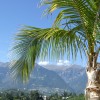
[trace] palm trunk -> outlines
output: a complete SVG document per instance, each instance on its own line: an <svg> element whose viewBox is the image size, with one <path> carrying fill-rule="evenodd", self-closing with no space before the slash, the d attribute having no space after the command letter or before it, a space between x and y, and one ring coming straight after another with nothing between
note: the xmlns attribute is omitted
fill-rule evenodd
<svg viewBox="0 0 100 100"><path fill-rule="evenodd" d="M95 56L93 57L92 55L92 60L88 60L90 61L87 67L86 74L87 72L88 82L85 90L85 94L86 100L100 100L100 64L97 64L96 59L97 61L97 57Z"/></svg>

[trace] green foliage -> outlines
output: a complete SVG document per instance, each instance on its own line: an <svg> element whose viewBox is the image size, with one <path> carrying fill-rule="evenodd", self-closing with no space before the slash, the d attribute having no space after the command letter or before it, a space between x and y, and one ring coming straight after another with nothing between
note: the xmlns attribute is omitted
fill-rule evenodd
<svg viewBox="0 0 100 100"><path fill-rule="evenodd" d="M13 90L7 90L0 92L0 100L45 100L43 98L45 97L40 93L37 91L29 91L25 90L27 91L15 90L11 89ZM77 95L73 93L63 92L65 93L61 94L55 93L50 95L46 97L46 100L85 100L84 97L84 95L83 94Z"/></svg>
<svg viewBox="0 0 100 100"><path fill-rule="evenodd" d="M78 95L70 93L65 92L61 95L57 94L58 93L53 94L50 96L49 96L47 100L85 100L84 95L82 94Z"/></svg>
<svg viewBox="0 0 100 100"><path fill-rule="evenodd" d="M54 94L52 94L49 98L49 100L61 100L63 98L61 96L56 93Z"/></svg>
<svg viewBox="0 0 100 100"><path fill-rule="evenodd" d="M31 91L30 94L30 100L38 100L42 100L42 94L41 96L38 92L39 91ZM41 98L41 99L40 99L40 98Z"/></svg>
<svg viewBox="0 0 100 100"><path fill-rule="evenodd" d="M69 97L67 100L85 100L84 94L83 96L81 93L81 95Z"/></svg>
<svg viewBox="0 0 100 100"><path fill-rule="evenodd" d="M29 75L34 67L34 66L36 59L40 57L40 58L45 59L47 57L51 59L58 58L58 59L64 57L64 56L66 52L69 58L71 52L73 57L75 58L80 47L80 51L81 53L84 49L84 46L82 41L78 37L76 34L71 34L65 30L59 29L60 28L55 28L41 29L32 27L28 27L28 28L23 29L17 36L16 38L17 42L13 48L14 54L15 54L13 60L11 65L12 69L11 70L14 77L18 76L22 76L22 80L23 78L26 82L29 76ZM55 55L56 56L51 56L51 55Z"/></svg>
<svg viewBox="0 0 100 100"><path fill-rule="evenodd" d="M26 91L14 90L7 90L0 93L0 100L43 100L42 95L37 91L29 91L31 92Z"/></svg>
<svg viewBox="0 0 100 100"><path fill-rule="evenodd" d="M16 77L20 77L19 76L25 81L27 81L29 77L29 75L34 67L35 62L38 58L47 59L62 59L65 55L69 58L70 58L70 54L74 60L77 56L78 51L79 52L82 58L82 54L85 55L87 54L87 57L91 60L94 52L98 51L99 46L100 42L100 37L99 39L100 33L100 1L98 0L43 0L44 2L42 3L49 6L49 7L46 11L47 13L51 13L56 10L60 9L60 10L57 17L56 18L52 27L44 29L32 27L26 27L21 30L17 35L16 38L16 42L13 48L12 52L14 53L13 56L15 56L11 59L13 59L11 66L12 76Z"/></svg>

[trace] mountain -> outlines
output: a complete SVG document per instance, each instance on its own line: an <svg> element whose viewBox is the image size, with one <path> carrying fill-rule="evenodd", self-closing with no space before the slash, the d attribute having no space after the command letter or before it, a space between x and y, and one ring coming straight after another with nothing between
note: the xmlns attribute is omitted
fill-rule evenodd
<svg viewBox="0 0 100 100"><path fill-rule="evenodd" d="M74 65L67 65L69 66L65 65L61 65L64 66L62 68L64 69L61 69L61 66L53 65L45 65L45 68L55 71L70 87L75 91L73 92L80 93L84 93L84 90L86 86L87 81L86 70L85 72L85 67L81 67L83 66L72 64Z"/></svg>
<svg viewBox="0 0 100 100"><path fill-rule="evenodd" d="M70 67L70 65L62 65L50 64L46 64L48 65L43 65L41 66L49 70L51 70L57 72L61 71L59 72L64 71L66 70L66 69Z"/></svg>
<svg viewBox="0 0 100 100"><path fill-rule="evenodd" d="M66 83L56 72L49 70L46 69L36 64L33 72L32 72L28 86L30 86L35 87L35 86L39 87L43 87L56 88L68 90L73 90L69 87L68 83L67 85Z"/></svg>
<svg viewBox="0 0 100 100"><path fill-rule="evenodd" d="M65 71L57 72L59 75L60 76L64 79L67 84L69 84L69 86L71 86L76 93L82 93L83 92L84 94L84 90L86 86L87 80L87 78L85 68L78 65L73 65L71 66L67 69Z"/></svg>
<svg viewBox="0 0 100 100"><path fill-rule="evenodd" d="M1 90L2 88L5 89L14 88L18 88L25 89L23 88L32 89L37 89L41 91L43 91L43 90L47 92L50 91L54 91L54 90L58 91L62 90L61 91L67 90L65 91L72 91L72 87L71 89L70 87L57 73L53 71L46 69L42 67L37 64L36 64L34 69L30 76L30 79L28 83L23 85L20 81L16 82L13 82L13 78L12 80L11 77L10 78L8 71L9 73L9 63L4 63L0 62L0 82L1 80L0 85Z"/></svg>
<svg viewBox="0 0 100 100"><path fill-rule="evenodd" d="M59 65L61 66L55 65L46 65L42 67L37 64L36 64L34 69L30 76L30 79L28 83L23 85L20 81L17 82L13 82L13 78L12 80L11 77L10 78L8 71L9 73L9 63L4 63L0 62L0 88L5 88L3 89L12 88L20 88L25 89L23 88L32 89L37 89L44 92L49 92L64 91L64 90L78 93L84 93L84 90L86 86L87 80L85 69L86 68L79 65L71 65L71 64L67 66L68 65Z"/></svg>

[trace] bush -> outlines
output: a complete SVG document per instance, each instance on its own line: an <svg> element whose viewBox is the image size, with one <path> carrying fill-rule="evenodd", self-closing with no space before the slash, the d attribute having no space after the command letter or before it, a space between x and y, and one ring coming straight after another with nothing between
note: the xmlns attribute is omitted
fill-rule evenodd
<svg viewBox="0 0 100 100"><path fill-rule="evenodd" d="M13 90L8 90L1 92L0 93L0 100L44 100L43 97L44 96L37 91L28 91L24 90L24 91L12 89ZM48 99L46 100L85 100L84 95L83 94L77 95L72 93L65 92L62 94L60 94L56 93L52 94L46 98Z"/></svg>

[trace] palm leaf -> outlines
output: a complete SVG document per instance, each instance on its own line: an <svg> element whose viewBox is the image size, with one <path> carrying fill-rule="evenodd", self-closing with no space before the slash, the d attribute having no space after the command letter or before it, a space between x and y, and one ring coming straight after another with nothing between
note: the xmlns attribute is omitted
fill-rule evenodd
<svg viewBox="0 0 100 100"><path fill-rule="evenodd" d="M44 0L42 3L50 6L48 8L46 11L48 14L51 13L56 10L60 9L58 15L55 20L52 28L48 28L44 29L32 27L26 27L19 32L16 37L16 42L12 50L13 55L15 55L12 62L13 62L11 65L12 75L15 77L23 76L21 78L25 81L27 81L29 77L29 75L34 67L35 61L40 58L43 59L47 59L51 60L63 58L66 55L67 58L71 58L76 59L78 53L80 53L81 57L83 56L81 55L88 53L88 55L91 54L96 51L96 49L100 44L100 4L99 0Z"/></svg>
<svg viewBox="0 0 100 100"><path fill-rule="evenodd" d="M34 67L35 62L39 57L43 59L47 58L52 59L56 59L63 58L66 53L66 56L70 57L71 54L73 58L75 58L79 50L81 54L83 50L85 50L83 43L82 39L81 41L81 36L80 38L75 34L74 29L70 31L67 31L62 29L56 28L52 28L42 29L31 27L27 27L29 28L22 29L18 35L17 33L16 41L17 41L14 46L12 50L12 51L15 55L15 58L13 58L14 63L11 64L11 70L14 77L22 76L21 78L26 82L29 77L29 73L31 73L31 72ZM79 49L80 48L82 49Z"/></svg>
<svg viewBox="0 0 100 100"><path fill-rule="evenodd" d="M44 4L49 5L49 7L47 11L47 13L51 13L55 10L60 9L60 11L54 23L53 27L62 27L63 24L64 28L67 27L67 29L72 29L73 27L77 27L78 25L82 25L81 29L84 33L87 41L88 42L89 52L94 52L94 47L96 44L97 43L95 37L96 39L96 35L100 29L100 12L99 14L100 8L100 1L98 0L44 0ZM93 45L94 43L94 46L91 47L91 45Z"/></svg>

